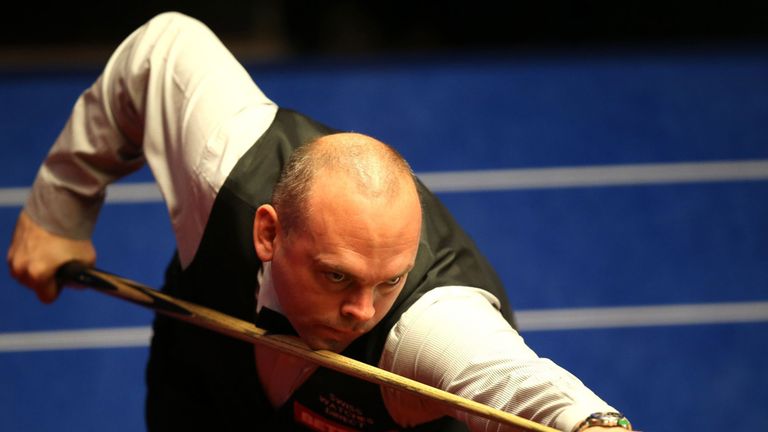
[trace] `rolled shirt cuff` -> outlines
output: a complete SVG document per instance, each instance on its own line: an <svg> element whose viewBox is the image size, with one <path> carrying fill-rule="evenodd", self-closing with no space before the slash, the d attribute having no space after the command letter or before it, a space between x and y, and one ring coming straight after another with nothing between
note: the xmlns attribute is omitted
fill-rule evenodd
<svg viewBox="0 0 768 432"><path fill-rule="evenodd" d="M46 230L57 235L78 240L90 239L94 229L98 215L105 198L105 194L103 190L92 196L80 194L68 187L57 185L46 180L46 173L42 170L35 180L25 204L24 211L32 220Z"/></svg>

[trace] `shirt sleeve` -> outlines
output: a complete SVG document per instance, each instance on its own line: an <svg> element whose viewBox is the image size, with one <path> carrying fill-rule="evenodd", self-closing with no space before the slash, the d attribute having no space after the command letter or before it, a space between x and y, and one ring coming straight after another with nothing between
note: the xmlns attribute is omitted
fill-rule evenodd
<svg viewBox="0 0 768 432"><path fill-rule="evenodd" d="M185 15L171 12L159 15L135 31L116 49L97 81L79 97L66 124L40 168L25 206L25 211L44 228L59 235L82 239L90 237L100 208L104 200L107 185L148 163L167 205L183 265L190 262L198 245L216 194L238 159L263 134L274 118L278 107L261 92L244 68L205 25Z"/></svg>
<svg viewBox="0 0 768 432"><path fill-rule="evenodd" d="M525 343L521 336L505 321L497 309L498 300L486 291L465 287L441 287L428 292L405 313L389 333L379 367L449 392L560 430L570 431L593 412L616 411L598 397L574 376L548 359L538 357ZM428 402L402 392L386 388L382 392L388 409L395 420L406 427L448 415L465 422L472 431L513 431L479 416L471 416L462 411L450 411L442 405Z"/></svg>

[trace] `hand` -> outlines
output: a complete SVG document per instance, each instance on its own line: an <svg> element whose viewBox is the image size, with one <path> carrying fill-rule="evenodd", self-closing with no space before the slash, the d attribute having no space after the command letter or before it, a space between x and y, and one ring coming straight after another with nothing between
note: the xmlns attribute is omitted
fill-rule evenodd
<svg viewBox="0 0 768 432"><path fill-rule="evenodd" d="M18 219L11 244L8 251L7 260L11 274L15 278L21 283L34 290L42 303L51 303L58 297L59 289L55 280L55 273L59 266L68 261L76 259L93 266L96 259L96 253L91 240L75 240L50 233L32 220L23 210Z"/></svg>

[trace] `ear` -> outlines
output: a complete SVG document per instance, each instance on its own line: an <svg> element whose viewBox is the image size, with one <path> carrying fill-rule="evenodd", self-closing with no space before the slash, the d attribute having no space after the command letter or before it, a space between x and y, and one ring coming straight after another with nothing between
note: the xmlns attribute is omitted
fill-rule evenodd
<svg viewBox="0 0 768 432"><path fill-rule="evenodd" d="M271 261L274 254L274 250L278 227L278 218L277 213L273 206L266 204L259 207L256 211L254 220L253 231L254 246L258 257L263 262Z"/></svg>

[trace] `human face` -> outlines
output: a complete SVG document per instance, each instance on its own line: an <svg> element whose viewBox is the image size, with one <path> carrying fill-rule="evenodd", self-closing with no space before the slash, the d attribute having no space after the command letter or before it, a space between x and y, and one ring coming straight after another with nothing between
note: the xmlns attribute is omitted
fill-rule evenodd
<svg viewBox="0 0 768 432"><path fill-rule="evenodd" d="M312 213L306 216L306 226L292 230L288 236L277 227L268 259L271 263L273 282L283 312L303 340L313 349L326 349L338 352L346 348L353 340L372 329L389 310L402 289L415 260L420 235L421 211L416 192L409 183L406 192L391 199L365 197L353 191L344 191L324 180L316 180L310 199Z"/></svg>

